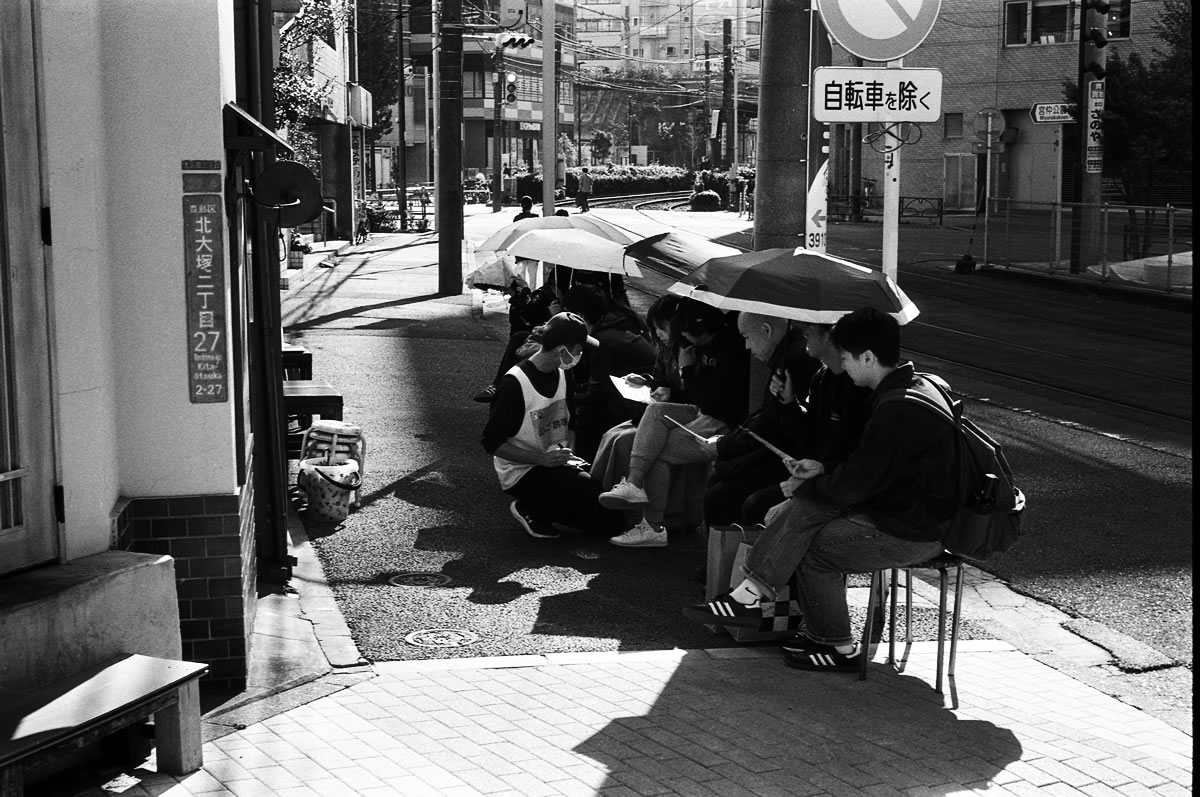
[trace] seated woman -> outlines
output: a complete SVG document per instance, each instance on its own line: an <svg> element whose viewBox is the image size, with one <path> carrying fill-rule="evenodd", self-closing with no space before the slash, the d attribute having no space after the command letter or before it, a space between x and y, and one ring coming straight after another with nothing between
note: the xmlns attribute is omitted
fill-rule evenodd
<svg viewBox="0 0 1200 797"><path fill-rule="evenodd" d="M580 366L581 374L576 384L578 391L576 399L578 418L575 449L580 456L589 461L595 456L601 437L607 429L632 417L630 409L613 383L611 377L622 377L630 373L649 372L655 363L655 348L643 334L640 319L632 318L615 305L597 288L586 284L576 284L563 295L563 306L566 311L578 313L584 320L590 334L598 340L599 346L585 354L585 360Z"/></svg>
<svg viewBox="0 0 1200 797"><path fill-rule="evenodd" d="M668 542L663 520L670 481L669 465L711 461L715 456L715 438L742 423L748 411L749 356L735 324L736 314L727 314L708 305L689 299L683 300L681 332L687 345L679 351L680 377L689 403L675 402L670 395L649 405L639 422L631 451L628 477L598 497L602 507L614 509L641 509L643 518L635 527L610 541L622 547L664 547Z"/></svg>
<svg viewBox="0 0 1200 797"><path fill-rule="evenodd" d="M629 373L625 380L631 385L649 387L652 401L665 400L673 397L677 403L686 402L679 371L678 356L681 338L678 312L683 299L670 293L657 298L647 311L645 320L653 335L656 351L656 358L653 370L647 373ZM591 473L607 490L627 477L631 452L639 421L646 405L635 409L635 417L610 428L602 436L597 452L592 461ZM641 510L630 510L635 516L628 522L631 526L641 519Z"/></svg>

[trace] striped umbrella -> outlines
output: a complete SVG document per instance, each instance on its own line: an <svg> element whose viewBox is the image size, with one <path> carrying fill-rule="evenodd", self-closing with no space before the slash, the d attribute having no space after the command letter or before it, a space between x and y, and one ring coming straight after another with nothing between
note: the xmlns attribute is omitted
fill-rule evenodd
<svg viewBox="0 0 1200 797"><path fill-rule="evenodd" d="M836 257L802 248L790 249L778 248L710 259L683 281L675 283L667 290L727 311L741 311L811 323L832 324L844 315L867 306L889 313L902 325L919 315L919 310L892 279L881 272Z"/></svg>

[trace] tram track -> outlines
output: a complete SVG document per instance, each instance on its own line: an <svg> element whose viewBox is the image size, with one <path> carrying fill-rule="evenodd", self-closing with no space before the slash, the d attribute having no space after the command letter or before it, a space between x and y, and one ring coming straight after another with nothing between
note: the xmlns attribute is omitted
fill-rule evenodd
<svg viewBox="0 0 1200 797"><path fill-rule="evenodd" d="M1061 296L1041 296L1034 290L1001 282L996 288L977 279L967 283L921 272L903 272L904 289L927 313L909 327L915 335L906 335L906 352L919 359L969 371L984 381L1071 404L1090 403L1115 417L1139 416L1188 424L1192 423L1190 356L1178 357L1181 348L1190 349L1190 332L1173 317L1166 323L1147 323L1146 309L1109 302L1089 313L1088 308L1065 314ZM649 207L667 203L671 195L609 197L610 205L620 204L643 213ZM628 286L651 302L667 287L650 280ZM672 281L687 279L688 270L642 266L643 270ZM927 321L932 307L940 308L938 324ZM1135 351L1138 356L1122 356L1121 350ZM879 264L861 263L877 269Z"/></svg>

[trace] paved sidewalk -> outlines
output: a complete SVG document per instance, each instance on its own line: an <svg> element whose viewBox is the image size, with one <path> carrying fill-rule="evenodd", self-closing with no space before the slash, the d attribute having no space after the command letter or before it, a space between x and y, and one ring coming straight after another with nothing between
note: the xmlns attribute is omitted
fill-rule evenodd
<svg viewBox="0 0 1200 797"><path fill-rule="evenodd" d="M153 756L138 768L54 794L300 796L381 795L915 795L1142 795L1192 793L1191 718L1176 718L1169 707L1123 703L1114 666L1145 648L1126 638L1093 644L1071 630L1072 618L1010 590L989 574L969 568L963 615L993 631L997 638L960 642L956 676L941 696L933 690L936 644L916 642L901 673L885 664L886 648L879 650L865 682L855 675L788 670L774 647L565 654L368 663L360 657L301 524L292 517L293 594L267 596L259 602L248 692L204 715L204 768L184 778L158 774ZM409 269L413 297L431 296L437 283L437 265ZM914 585L919 605L937 605L937 588L921 580ZM459 316L485 311L476 299L457 303ZM857 588L850 600L865 604L865 589Z"/></svg>

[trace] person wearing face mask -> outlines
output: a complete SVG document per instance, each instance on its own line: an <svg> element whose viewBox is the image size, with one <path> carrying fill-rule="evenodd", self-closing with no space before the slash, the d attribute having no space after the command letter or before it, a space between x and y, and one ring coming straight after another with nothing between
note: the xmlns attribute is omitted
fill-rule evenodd
<svg viewBox="0 0 1200 797"><path fill-rule="evenodd" d="M577 314L562 312L553 316L540 328L541 342L539 350L526 360L512 367L499 383L482 436L483 447L491 456L502 490L513 498L509 511L525 532L536 538L558 538L561 527L607 534L619 533L628 524L622 512L595 508L602 485L588 473L588 463L572 452L574 387L571 371L583 356L584 345L597 346L597 340L588 334L585 322Z"/></svg>

